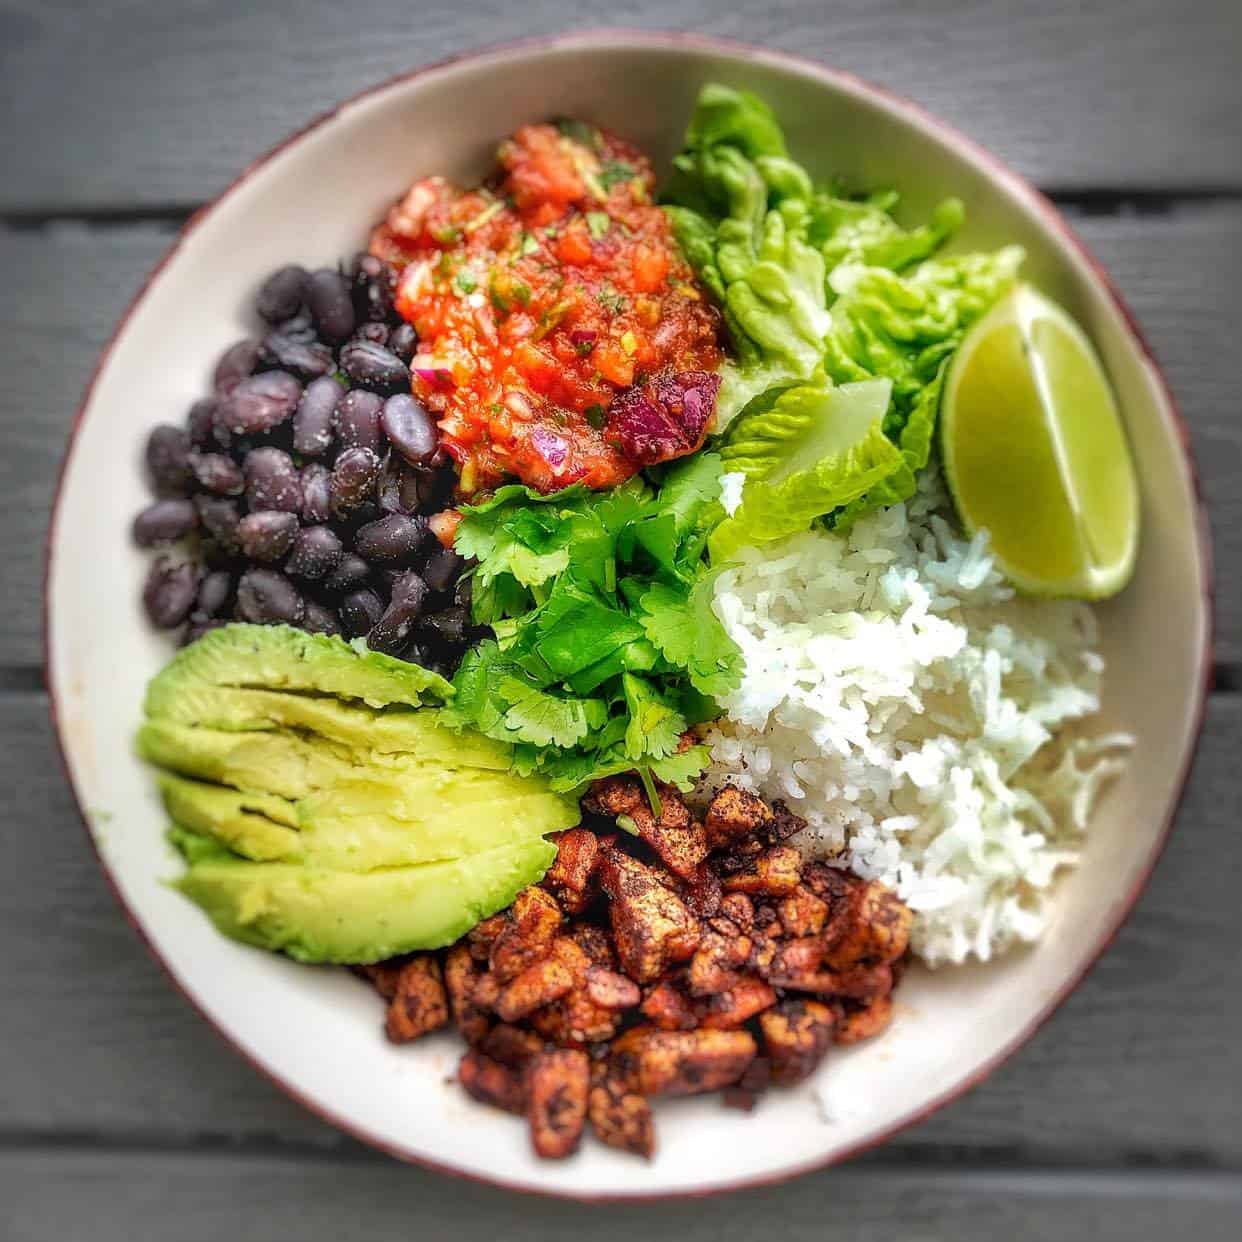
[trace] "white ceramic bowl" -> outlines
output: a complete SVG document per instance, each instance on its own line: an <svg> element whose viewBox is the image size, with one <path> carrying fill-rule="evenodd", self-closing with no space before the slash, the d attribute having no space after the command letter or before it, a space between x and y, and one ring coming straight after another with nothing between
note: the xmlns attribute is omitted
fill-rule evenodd
<svg viewBox="0 0 1242 1242"><path fill-rule="evenodd" d="M989 155L913 106L841 73L771 52L689 36L607 32L531 41L447 62L376 87L324 116L247 170L213 205L193 219L131 307L106 351L74 427L52 524L47 599L49 680L56 722L73 786L104 868L152 951L199 1010L251 1062L322 1117L398 1156L513 1187L583 1197L687 1195L773 1180L851 1155L921 1118L977 1081L1027 1038L1086 972L1134 903L1165 841L1199 727L1210 654L1209 548L1183 429L1160 375L1106 277L1048 203ZM665 161L676 148L700 83L713 79L751 88L772 103L787 128L792 151L818 175L839 174L859 187L896 186L915 218L948 193L966 200L970 222L959 244L985 248L1016 240L1028 249L1028 276L1072 311L1096 341L1120 397L1141 481L1145 529L1133 586L1101 610L1108 669L1102 726L1130 729L1139 737L1134 762L1098 810L1081 868L1060 883L1052 926L1040 945L987 967L910 973L902 984L898 1020L883 1038L830 1056L819 1074L835 1118L825 1123L808 1087L771 1093L751 1116L723 1109L716 1097L658 1107L659 1154L650 1165L589 1142L566 1163L538 1162L516 1120L474 1104L448 1082L459 1046L448 1034L399 1049L385 1043L375 996L343 970L312 969L229 942L163 881L177 871L151 780L130 751L144 684L169 656L167 642L145 625L138 601L147 559L129 544L129 523L144 499L140 446L151 424L180 418L206 387L215 356L248 328L249 299L262 276L279 263L329 264L357 249L390 202L413 178L436 171L469 179L485 170L497 140L525 120L573 114L614 128Z"/></svg>

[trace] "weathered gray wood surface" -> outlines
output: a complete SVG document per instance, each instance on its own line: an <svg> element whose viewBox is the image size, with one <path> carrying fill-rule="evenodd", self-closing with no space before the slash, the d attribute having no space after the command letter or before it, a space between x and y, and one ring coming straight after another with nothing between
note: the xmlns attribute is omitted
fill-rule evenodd
<svg viewBox="0 0 1242 1242"><path fill-rule="evenodd" d="M194 202L214 194L251 158L310 116L379 79L478 44L593 25L680 29L758 41L851 70L920 101L1043 183L1094 187L1242 187L1237 121L1242 92L1237 76L1238 30L1234 0L1137 0L1084 3L1079 0L833 0L770 0L760 5L727 5L708 0L548 0L409 3L397 0L177 3L149 0L84 5L78 0L10 0L0 15L0 74L15 117L3 163L12 169L0 193L0 205L11 210Z"/></svg>
<svg viewBox="0 0 1242 1242"><path fill-rule="evenodd" d="M9 533L11 551L0 567L0 581L9 582L7 623L0 631L0 665L36 663L40 656L39 600L28 584L37 581L51 488L68 428L99 351L143 277L172 242L172 226L92 227L62 224L48 229L0 232L0 270L7 274L8 296L0 302L0 368L9 398L0 405L0 440L8 450L0 456L0 529ZM1237 338L1242 319L1242 202L1182 205L1157 214L1100 216L1071 211L1076 228L1113 274L1149 337L1188 422L1213 519L1218 556L1223 567L1242 564L1242 427L1237 369ZM1218 657L1227 663L1242 659L1242 580L1226 571L1218 579ZM181 409L146 414L151 421L183 418Z"/></svg>
<svg viewBox="0 0 1242 1242"><path fill-rule="evenodd" d="M0 805L8 831L0 894L0 1242L150 1237L165 1240L418 1236L427 1239L684 1237L821 1239L1158 1238L1174 1232L1205 1242L1242 1235L1242 962L1234 933L1242 867L1237 808L1242 797L1242 469L1237 340L1242 306L1242 8L1235 0L927 0L784 0L732 8L700 0L532 0L529 4L206 0L9 0L0 11L0 406L0 599ZM63 783L38 682L38 586L46 509L66 430L98 351L142 276L171 240L174 219L220 189L252 157L334 100L391 73L487 41L593 23L706 30L815 56L911 95L1056 192L1137 313L1189 422L1215 527L1222 678L1179 827L1141 905L1088 980L1023 1051L967 1098L852 1167L718 1203L594 1209L523 1200L388 1163L302 1112L225 1047L167 984L122 918L96 866Z"/></svg>
<svg viewBox="0 0 1242 1242"><path fill-rule="evenodd" d="M633 1239L678 1239L682 1242L754 1242L758 1238L841 1239L874 1242L1025 1238L1132 1242L1176 1235L1202 1242L1236 1242L1242 1195L1236 1180L1222 1175L1150 1173L1132 1175L949 1169L922 1170L856 1166L807 1177L791 1185L749 1192L711 1203L594 1206L526 1200L395 1165L340 1165L302 1159L223 1155L209 1161L180 1154L138 1151L50 1156L0 1153L0 1199L10 1214L9 1242L91 1238L92 1242L130 1242L136 1235L171 1242L262 1242L286 1238L412 1238L424 1242L456 1242L461 1238L513 1242L629 1242ZM159 1234L135 1234L133 1221L159 1221Z"/></svg>

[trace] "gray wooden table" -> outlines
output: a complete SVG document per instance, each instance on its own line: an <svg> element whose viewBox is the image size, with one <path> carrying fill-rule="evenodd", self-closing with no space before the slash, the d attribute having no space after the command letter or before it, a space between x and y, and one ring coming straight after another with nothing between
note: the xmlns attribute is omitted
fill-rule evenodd
<svg viewBox="0 0 1242 1242"><path fill-rule="evenodd" d="M308 0L6 0L0 10L0 273L0 527L5 539L0 566L0 791L6 846L0 876L0 1239L7 1242L387 1237L542 1240L621 1237L857 1239L1154 1238L1176 1231L1197 1241L1242 1237L1242 955L1237 927L1242 875L1242 589L1242 379L1242 8L1237 0L845 0L718 6L703 0L531 0L526 3ZM46 509L66 430L95 356L124 305L188 212L221 189L243 164L313 113L376 79L482 41L600 23L706 30L810 54L910 95L983 142L1054 195L1118 281L1155 346L1190 425L1212 517L1218 566L1218 676L1194 777L1173 841L1136 913L1085 984L1025 1049L973 1093L862 1161L776 1189L710 1203L597 1210L512 1197L397 1165L346 1140L283 1097L216 1039L167 984L119 913L95 867L54 755L40 673L39 588Z"/></svg>

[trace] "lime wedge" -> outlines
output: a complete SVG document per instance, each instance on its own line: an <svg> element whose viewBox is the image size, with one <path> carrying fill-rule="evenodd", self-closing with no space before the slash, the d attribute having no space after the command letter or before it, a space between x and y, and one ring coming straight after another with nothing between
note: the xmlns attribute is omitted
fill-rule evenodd
<svg viewBox="0 0 1242 1242"><path fill-rule="evenodd" d="M1019 285L969 330L949 368L941 406L940 430L945 476L966 530L988 529L998 565L1019 589L1033 594L1102 599L1123 589L1133 572L1139 528L1138 492L1132 462L1112 391L1098 357L1080 326L1061 308L1026 285Z"/></svg>

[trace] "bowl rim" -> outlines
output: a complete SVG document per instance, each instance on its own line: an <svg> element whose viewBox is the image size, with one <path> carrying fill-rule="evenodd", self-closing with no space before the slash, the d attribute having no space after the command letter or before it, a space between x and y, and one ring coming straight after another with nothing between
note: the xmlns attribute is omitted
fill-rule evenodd
<svg viewBox="0 0 1242 1242"><path fill-rule="evenodd" d="M469 1182L548 1199L579 1202L648 1204L697 1199L779 1185L801 1176L841 1164L888 1142L975 1088L1027 1043L1089 974L1112 943L1146 889L1171 836L1200 743L1213 676L1215 593L1210 523L1186 421L1140 325L1110 276L1055 205L1032 183L975 140L907 97L810 57L731 38L692 32L602 26L478 45L393 75L359 90L316 115L249 162L225 188L189 216L127 304L98 357L69 428L54 487L44 549L42 628L45 686L59 761L88 841L111 892L143 946L182 997L231 1050L303 1108L347 1136L400 1161ZM1161 415L1177 434L1193 498L1195 541L1201 576L1204 619L1198 653L1205 673L1195 689L1189 743L1162 826L1138 877L1082 963L1053 992L1035 1016L972 1073L878 1133L824 1157L801 1161L779 1170L705 1187L634 1194L582 1191L536 1185L515 1177L489 1176L449 1164L374 1134L353 1120L319 1103L259 1060L208 1014L148 935L134 908L127 902L91 830L83 796L75 785L56 692L51 635L51 594L58 519L68 465L99 380L138 306L196 228L223 202L284 151L327 124L353 104L458 65L553 50L610 48L619 50L694 51L760 60L876 105L985 166L991 179L1039 216L1045 227L1080 257L1092 279L1123 320L1131 344L1143 358L1160 397Z"/></svg>

